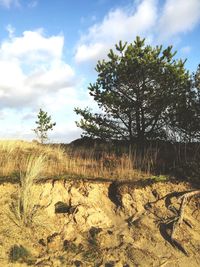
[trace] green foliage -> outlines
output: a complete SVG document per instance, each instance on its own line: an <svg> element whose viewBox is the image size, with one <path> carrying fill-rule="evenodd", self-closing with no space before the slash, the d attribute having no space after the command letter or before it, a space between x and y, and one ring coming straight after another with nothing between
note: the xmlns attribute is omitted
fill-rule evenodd
<svg viewBox="0 0 200 267"><path fill-rule="evenodd" d="M47 133L49 130L53 130L53 127L57 124L54 122L53 124L51 121L51 116L48 116L47 112L46 112L41 109L40 109L37 118L38 116L38 121L34 122L38 125L37 128L34 129L34 131L36 134L39 140L42 144L48 139Z"/></svg>
<svg viewBox="0 0 200 267"><path fill-rule="evenodd" d="M169 180L169 176L165 175L160 175L156 176L151 176L151 180L152 179L156 182L164 182L168 180Z"/></svg>
<svg viewBox="0 0 200 267"><path fill-rule="evenodd" d="M24 262L28 264L29 265L35 264L33 263L36 261L32 258L30 253L26 248L21 245L16 245L16 244L12 246L9 253L9 260L12 262Z"/></svg>
<svg viewBox="0 0 200 267"><path fill-rule="evenodd" d="M99 61L96 67L98 75L96 82L88 87L90 94L97 103L102 113L94 113L88 108L83 109L79 108L75 108L75 112L81 116L81 120L76 125L84 130L83 134L87 136L98 137L104 139L122 139L131 142L137 139L141 144L144 140L151 139L170 139L172 134L193 137L199 131L197 119L200 113L197 107L198 102L197 92L194 88L189 72L184 67L185 61L174 59L176 52L172 52L172 45L165 49L161 46L152 47L149 45L145 45L145 39L137 37L134 43L124 44L120 41L116 47L116 51L110 50L107 60Z"/></svg>
<svg viewBox="0 0 200 267"><path fill-rule="evenodd" d="M177 136L174 137L178 137L178 141L188 142L195 141L199 140L200 136L200 65L195 73L191 76L189 81L187 82L188 84L178 96L177 103L174 102L171 107L169 114L169 119L173 130L173 134Z"/></svg>
<svg viewBox="0 0 200 267"><path fill-rule="evenodd" d="M195 86L197 89L199 94L200 92L200 63L195 74L194 75Z"/></svg>

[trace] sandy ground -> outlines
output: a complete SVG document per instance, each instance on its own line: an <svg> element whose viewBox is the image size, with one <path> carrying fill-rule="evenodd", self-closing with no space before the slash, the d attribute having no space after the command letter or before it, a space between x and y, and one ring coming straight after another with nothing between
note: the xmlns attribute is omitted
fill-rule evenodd
<svg viewBox="0 0 200 267"><path fill-rule="evenodd" d="M151 266L160 267L176 267L200 266L200 214L198 197L191 198L186 205L183 222L177 229L174 241L170 239L173 219L177 217L180 204L177 193L187 191L192 189L188 184L182 183L175 184L170 182L152 184L144 187L133 184L120 184L65 181L49 182L33 185L27 199L21 204L23 195L20 186L16 184L4 183L0 185L0 266L51 266L55 267L64 266L111 266L121 267L136 266L147 267Z"/></svg>

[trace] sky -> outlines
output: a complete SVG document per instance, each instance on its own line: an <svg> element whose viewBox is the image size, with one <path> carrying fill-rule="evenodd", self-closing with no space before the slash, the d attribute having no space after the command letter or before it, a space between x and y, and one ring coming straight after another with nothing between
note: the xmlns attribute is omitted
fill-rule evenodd
<svg viewBox="0 0 200 267"><path fill-rule="evenodd" d="M36 126L37 115L40 107L52 117L52 121L57 123L53 130L49 134L50 142L61 142L68 143L75 139L80 137L81 130L76 127L75 121L80 119L74 112L74 107L90 107L96 110L96 105L88 93L88 84L94 82L97 76L95 69L97 61L104 59L109 51L119 40L133 42L138 35L146 39L146 43L153 46L162 44L164 48L172 44L177 58L187 59L185 66L192 74L200 63L200 0L72 0L0 0L0 123L1 127L0 134L0 139L22 139L29 140L37 139L33 130Z"/></svg>

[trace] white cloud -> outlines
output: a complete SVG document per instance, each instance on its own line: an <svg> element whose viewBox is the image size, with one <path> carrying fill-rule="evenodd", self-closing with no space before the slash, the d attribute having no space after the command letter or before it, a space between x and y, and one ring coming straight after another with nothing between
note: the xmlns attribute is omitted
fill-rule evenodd
<svg viewBox="0 0 200 267"><path fill-rule="evenodd" d="M105 53L105 44L101 43L92 43L87 45L85 44L81 44L79 45L76 53L75 58L77 62L83 62L89 60L96 60L97 58L101 58Z"/></svg>
<svg viewBox="0 0 200 267"><path fill-rule="evenodd" d="M112 48L119 40L133 42L137 34L138 35L146 38L148 42L159 43L164 41L168 42L170 40L180 40L180 34L190 31L200 22L200 0L166 0L165 2L154 0L138 0L133 3L131 8L130 6L126 8L118 8L109 12L100 23L96 23L88 29L88 32L82 35L77 45L75 56L75 60L79 63L83 62L92 61L96 63L98 59L105 58L110 48Z"/></svg>
<svg viewBox="0 0 200 267"><path fill-rule="evenodd" d="M45 60L60 59L62 55L62 53L64 42L64 36L57 36L45 37L42 29L34 31L25 31L22 36L18 37L10 36L12 38L2 43L0 52L2 57L9 58L7 57L17 58L27 62L29 64L35 61L38 62L38 60L45 61ZM9 30L11 27L9 25Z"/></svg>
<svg viewBox="0 0 200 267"><path fill-rule="evenodd" d="M73 111L74 107L79 106L92 105L92 100L87 91L82 89L83 80L76 77L74 69L63 60L63 54L64 38L62 35L50 36L45 36L43 30L26 31L20 36L16 36L13 30L8 39L3 41L0 45L0 118L3 122L4 126L0 133L0 138L20 138L31 139L35 138L33 130L39 107L48 112L57 123L55 129L51 135L54 141L59 141L59 135L63 142L73 140L72 136L80 135L80 130L77 130L74 122L77 118ZM13 27L9 26L10 30Z"/></svg>
<svg viewBox="0 0 200 267"><path fill-rule="evenodd" d="M22 107L22 108L34 103L36 105L40 103L42 98L44 98L46 94L52 93L58 93L63 88L67 89L74 84L74 79L75 73L71 66L65 63L62 59L64 41L64 37L59 35L55 36L45 37L42 30L35 31L25 31L22 36L14 37L13 35L7 40L0 44L0 93L1 107L17 108Z"/></svg>
<svg viewBox="0 0 200 267"><path fill-rule="evenodd" d="M15 6L19 6L20 5L18 0L0 0L0 6L2 6L6 8L10 8L12 5Z"/></svg>
<svg viewBox="0 0 200 267"><path fill-rule="evenodd" d="M120 40L127 41L132 41L136 35L140 34L144 35L148 35L150 29L155 26L156 21L157 17L157 0L142 0L136 8L134 6L132 12L128 10L120 8L110 11L105 17L101 23L95 24L89 28L88 33L83 35L77 47L75 58L76 62L83 62L89 60L94 60L98 59L107 54L109 48Z"/></svg>
<svg viewBox="0 0 200 267"><path fill-rule="evenodd" d="M81 129L76 126L75 122L71 121L73 122L71 122L67 124L60 124L58 123L55 127L55 131L50 132L49 137L51 141L56 143L59 142L59 143L61 142L66 143L66 140L68 143L78 138L80 138L81 133Z"/></svg>
<svg viewBox="0 0 200 267"><path fill-rule="evenodd" d="M200 19L200 1L198 0L166 0L165 4L163 8L159 22L159 34L161 39L166 39L178 34L187 32L191 30L199 23Z"/></svg>

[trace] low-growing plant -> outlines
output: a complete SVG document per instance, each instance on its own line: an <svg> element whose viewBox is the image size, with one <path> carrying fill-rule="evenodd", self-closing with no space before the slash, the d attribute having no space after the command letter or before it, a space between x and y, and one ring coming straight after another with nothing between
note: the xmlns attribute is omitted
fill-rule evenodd
<svg viewBox="0 0 200 267"><path fill-rule="evenodd" d="M15 262L27 263L28 265L32 265L35 261L31 255L31 254L25 247L21 245L15 245L17 244L13 245L10 249L9 254L9 260L14 263Z"/></svg>
<svg viewBox="0 0 200 267"><path fill-rule="evenodd" d="M158 175L156 176L151 176L151 179L155 181L156 182L163 182L169 180L169 176L165 175Z"/></svg>

